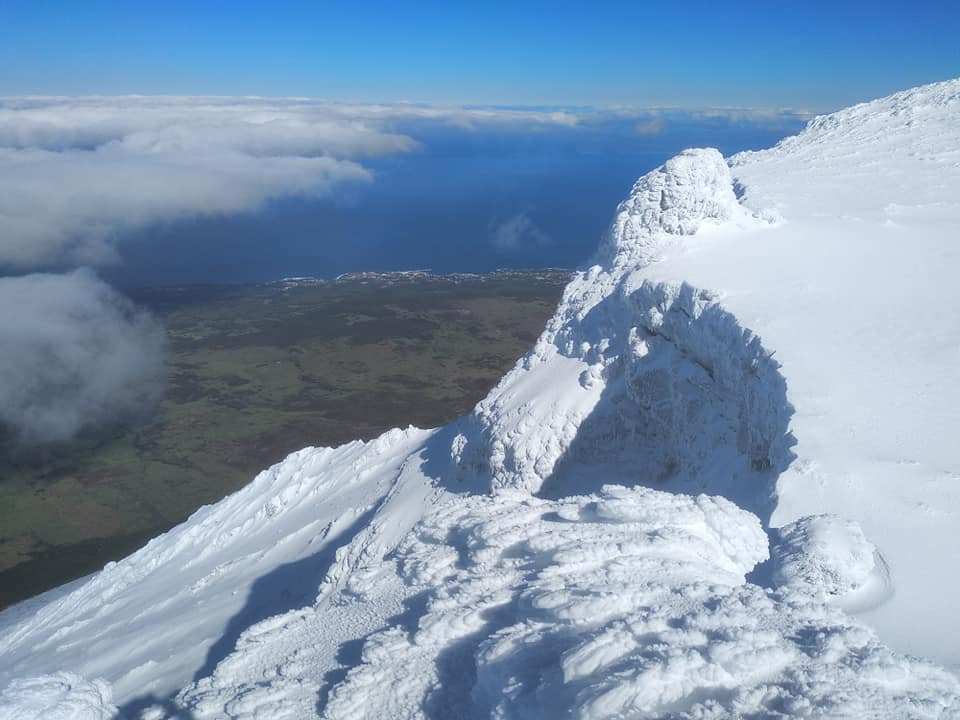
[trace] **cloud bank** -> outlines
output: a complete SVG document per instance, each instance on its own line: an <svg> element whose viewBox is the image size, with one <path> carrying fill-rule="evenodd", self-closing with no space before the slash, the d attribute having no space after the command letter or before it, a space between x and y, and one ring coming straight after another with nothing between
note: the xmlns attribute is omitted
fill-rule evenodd
<svg viewBox="0 0 960 720"><path fill-rule="evenodd" d="M12 273L58 266L103 265L116 260L116 245L125 234L153 223L194 216L254 211L271 199L290 196L320 197L345 183L369 182L373 174L362 162L370 158L409 152L419 147L416 140L392 127L444 124L464 129L494 125L576 125L577 119L569 113L486 109L444 108L414 105L347 105L300 99L161 97L91 98L0 98L0 272Z"/></svg>
<svg viewBox="0 0 960 720"><path fill-rule="evenodd" d="M532 221L528 214L523 212L514 215L501 222L495 224L491 230L491 242L496 249L503 252L513 252L536 247L543 247L551 244L551 239L543 230Z"/></svg>
<svg viewBox="0 0 960 720"><path fill-rule="evenodd" d="M83 265L105 265L117 260L117 245L138 230L155 223L193 217L256 211L268 201L282 197L323 197L344 184L371 182L370 159L414 151L441 126L456 132L480 131L535 133L546 130L569 132L631 121L640 135L657 135L677 117L757 122L787 116L783 111L719 110L690 111L574 108L444 107L413 104L346 104L299 98L135 97L0 98L0 275Z"/></svg>
<svg viewBox="0 0 960 720"><path fill-rule="evenodd" d="M430 107L417 105L355 105L296 99L165 97L0 98L0 276L44 270L107 265L119 259L118 245L146 227L183 218L256 211L269 201L283 197L319 198L346 184L371 182L370 159L411 152L421 147L409 130L427 134L442 125L459 132L493 127L510 130L544 126L574 127L577 118L565 112ZM10 431L25 444L65 441L82 431L146 411L158 399L162 384L164 335L159 324L86 270L59 275L38 274L0 279L0 434Z"/></svg>
<svg viewBox="0 0 960 720"><path fill-rule="evenodd" d="M114 259L114 245L125 232L155 222L189 216L254 210L271 198L288 195L318 196L340 183L369 181L371 175L356 159L369 156L408 151L416 145L410 138L377 130L364 124L254 103L220 103L191 99L125 99L5 101L0 105L0 265L14 271L54 265L106 264Z"/></svg>
<svg viewBox="0 0 960 720"><path fill-rule="evenodd" d="M144 412L158 399L162 388L165 335L158 323L85 269L59 275L36 274L0 280L0 423L10 429L26 444L67 440L80 431Z"/></svg>

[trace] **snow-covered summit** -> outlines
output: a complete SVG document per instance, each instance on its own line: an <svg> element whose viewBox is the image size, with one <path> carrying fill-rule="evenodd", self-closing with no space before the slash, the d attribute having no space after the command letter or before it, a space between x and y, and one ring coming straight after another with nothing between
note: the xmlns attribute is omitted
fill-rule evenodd
<svg viewBox="0 0 960 720"><path fill-rule="evenodd" d="M656 278L711 288L722 295L722 306L759 334L781 364L794 414L790 423L796 458L777 479L777 504L770 523L779 527L804 516L830 513L856 521L889 564L890 586L880 594L891 597L864 616L897 648L960 667L960 621L955 611L960 585L949 568L960 567L960 547L953 541L960 526L960 457L956 441L960 376L955 370L960 354L960 181L960 79L913 89L813 120L807 130L769 150L735 156L730 167L745 208L781 217L776 224L747 231L728 227L692 241L656 267Z"/></svg>
<svg viewBox="0 0 960 720"><path fill-rule="evenodd" d="M741 153L730 159L733 166L748 165L771 156L813 151L818 146L852 143L862 146L862 151L868 151L871 141L889 142L893 138L911 145L917 143L933 148L946 138L928 124L950 123L950 115L955 115L960 109L960 77L902 91L881 99L863 103L829 114L815 117L800 134L783 139L772 149Z"/></svg>
<svg viewBox="0 0 960 720"><path fill-rule="evenodd" d="M693 235L704 221L723 221L743 213L734 193L730 171L722 155L714 148L686 150L669 160L661 167L640 178L633 187L628 198L619 205L612 225L600 250L598 263L606 265L646 264L657 257L665 235Z"/></svg>
<svg viewBox="0 0 960 720"><path fill-rule="evenodd" d="M729 164L714 150L689 150L639 180L615 217L592 266L575 276L536 346L467 417L442 430L394 430L374 442L299 451L237 493L84 582L0 616L0 689L0 719L38 707L119 708L129 718L501 718L960 717L960 680L922 655L955 666L960 623L955 612L960 463L954 441L960 381L953 369L959 357L960 140L959 80L920 88L814 120L806 131L768 151L737 155Z"/></svg>

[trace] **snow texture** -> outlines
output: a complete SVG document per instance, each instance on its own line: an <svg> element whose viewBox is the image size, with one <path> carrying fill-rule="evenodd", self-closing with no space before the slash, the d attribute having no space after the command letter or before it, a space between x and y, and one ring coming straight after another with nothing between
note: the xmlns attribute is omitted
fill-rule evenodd
<svg viewBox="0 0 960 720"><path fill-rule="evenodd" d="M767 555L767 540L756 518L723 499L608 486L596 495L549 501L522 494L476 497L440 508L424 520L399 549L403 578L428 595L427 610L411 633L395 625L367 639L361 662L332 693L325 718L440 718L463 717L526 718L710 718L820 715L836 717L890 716L938 717L958 710L955 678L928 664L896 657L877 642L872 631L819 602L788 594L770 594L744 582L744 574Z"/></svg>
<svg viewBox="0 0 960 720"><path fill-rule="evenodd" d="M745 208L780 220L746 230L727 225L689 238L684 247L650 268L650 280L687 283L716 292L726 310L758 334L782 366L794 412L790 421L795 459L776 479L776 503L769 525L778 528L806 516L832 514L857 522L889 566L889 598L863 615L888 643L902 652L929 657L960 671L960 618L956 611L960 590L960 545L955 541L960 523L960 455L956 440L960 386L960 283L956 282L960 262L960 79L906 91L813 120L807 130L767 151L737 155L730 162L734 184Z"/></svg>
<svg viewBox="0 0 960 720"><path fill-rule="evenodd" d="M959 718L960 680L946 666L958 664L956 510L960 505L955 408L960 399L956 230L960 217L960 80L920 88L814 120L806 131L771 150L724 160L716 150L688 150L639 180L618 211L592 266L575 276L538 343L469 415L442 430L393 430L375 441L296 452L240 491L79 585L0 616L0 685L8 683L4 704L59 697L57 687L88 688L81 680L21 680L67 670L109 682L123 717L208 719L381 718Z"/></svg>
<svg viewBox="0 0 960 720"><path fill-rule="evenodd" d="M110 687L103 681L89 682L72 673L61 672L54 675L12 681L0 694L0 720L108 720L116 716L117 708L112 704Z"/></svg>
<svg viewBox="0 0 960 720"><path fill-rule="evenodd" d="M863 587L877 568L877 550L866 538L857 523L831 515L807 516L779 529L779 540L772 545L774 560L774 583L779 586L793 586L813 592L822 592L832 596L842 596Z"/></svg>

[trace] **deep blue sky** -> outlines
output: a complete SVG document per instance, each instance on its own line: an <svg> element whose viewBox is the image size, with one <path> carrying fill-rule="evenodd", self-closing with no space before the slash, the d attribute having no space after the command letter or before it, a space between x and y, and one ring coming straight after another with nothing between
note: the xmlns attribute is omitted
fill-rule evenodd
<svg viewBox="0 0 960 720"><path fill-rule="evenodd" d="M960 4L955 0L788 2L784 1L549 3L517 2L316 2L224 0L146 2L82 0L0 0L0 94L116 94L120 93L305 95L338 99L376 101L406 100L449 103L705 105L783 107L828 110L907 87L960 74Z"/></svg>

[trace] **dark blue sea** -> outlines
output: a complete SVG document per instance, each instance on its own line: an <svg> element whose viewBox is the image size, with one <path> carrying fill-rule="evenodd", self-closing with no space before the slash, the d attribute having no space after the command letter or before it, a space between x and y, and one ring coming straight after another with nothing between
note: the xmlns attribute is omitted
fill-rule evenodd
<svg viewBox="0 0 960 720"><path fill-rule="evenodd" d="M475 129L441 126L409 129L422 147L413 153L363 163L376 174L373 183L343 188L321 200L281 200L255 213L180 221L152 228L122 244L122 262L103 273L111 282L126 287L196 283L260 282L290 276L332 277L348 271L421 269L482 272L504 267L576 267L587 260L634 180L686 147L714 146L726 154L769 146L802 128L803 120L789 114L742 118L732 114L675 113L652 133L634 120L612 120L575 128L533 128Z"/></svg>

